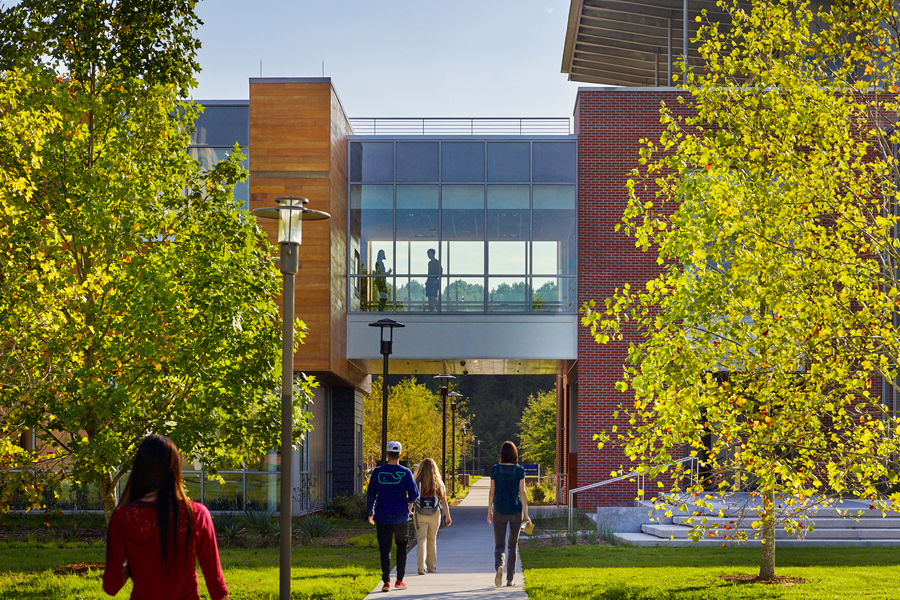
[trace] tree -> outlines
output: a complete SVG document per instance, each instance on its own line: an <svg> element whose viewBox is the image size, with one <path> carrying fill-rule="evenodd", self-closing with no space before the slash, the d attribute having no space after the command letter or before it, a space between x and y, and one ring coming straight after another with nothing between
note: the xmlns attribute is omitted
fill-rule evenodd
<svg viewBox="0 0 900 600"><path fill-rule="evenodd" d="M706 22L698 36L704 71L688 74L688 93L695 115L681 118L664 105L659 113L666 128L659 141L644 142L622 223L641 249L657 253L661 272L640 290L626 285L603 305L586 304L584 320L600 342L628 341L628 362L617 388L634 394L619 410L628 424L598 435L601 444L614 438L630 460L651 477L669 474L673 493L662 505L713 507L720 500L739 507L763 541L759 579L775 577L775 528L800 536L810 527L806 518L842 495L857 495L884 509L886 497L898 502L896 418L871 387L876 374L894 383L900 341L894 323L898 303L895 162L887 148L898 139L890 129L896 120L895 61L897 20L890 2L838 2L816 14L806 2L762 0L746 11L735 2L723 2L734 18L728 31ZM698 458L701 478L681 488L679 470L669 465L684 455ZM693 534L741 539L733 525L702 521Z"/></svg>
<svg viewBox="0 0 900 600"><path fill-rule="evenodd" d="M238 153L205 172L185 153L198 108L183 100L197 70L193 0L162 0L151 5L135 0L25 0L0 12L0 102L0 174L0 344L4 345L0 370L0 435L5 436L0 452L13 457L12 436L27 428L37 432L38 449L1 465L45 466L48 459L70 471L72 481L97 484L107 520L116 506L116 489L142 436L150 432L169 435L187 457L201 460L209 469L253 459L278 444L279 420L280 319L274 300L280 288L270 246L252 218L240 211L231 192L242 176ZM307 413L296 411L295 440L308 428ZM299 393L308 393L311 382L301 379Z"/></svg>
<svg viewBox="0 0 900 600"><path fill-rule="evenodd" d="M440 466L442 425L441 418L440 398L431 393L425 385L416 383L414 379L404 379L396 385L390 387L388 399L388 420L387 424L388 440L399 440L403 446L404 459L414 465L427 457L433 458ZM364 453L366 464L374 466L381 458L381 441L383 401L382 388L383 380L380 378L373 383L371 392L366 398L364 404ZM448 445L450 439L449 408L448 406Z"/></svg>
<svg viewBox="0 0 900 600"><path fill-rule="evenodd" d="M541 465L545 470L552 471L555 467L556 462L557 398L554 389L529 396L528 403L523 413L519 426L520 446L523 462L535 463Z"/></svg>

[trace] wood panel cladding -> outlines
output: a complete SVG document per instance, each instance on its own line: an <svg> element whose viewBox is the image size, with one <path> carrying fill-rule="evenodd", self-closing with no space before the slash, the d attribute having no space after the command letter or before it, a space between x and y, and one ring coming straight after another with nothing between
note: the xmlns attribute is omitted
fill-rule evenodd
<svg viewBox="0 0 900 600"><path fill-rule="evenodd" d="M367 375L346 359L347 326L346 321L347 137L352 130L329 79L279 80L252 79L250 83L250 131L249 148L250 170L250 209L275 205L275 197L296 196L309 198L308 208L325 211L331 215L330 220L304 223L299 255L300 269L295 281L295 315L307 324L307 337L295 356L294 368L334 382L358 386L367 384ZM259 220L273 245L277 242L275 221Z"/></svg>

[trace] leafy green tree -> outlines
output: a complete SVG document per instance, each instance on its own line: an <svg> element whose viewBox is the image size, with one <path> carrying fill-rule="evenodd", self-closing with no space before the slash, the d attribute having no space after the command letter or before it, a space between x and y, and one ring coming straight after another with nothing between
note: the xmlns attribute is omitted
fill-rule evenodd
<svg viewBox="0 0 900 600"><path fill-rule="evenodd" d="M776 527L798 536L810 528L806 517L844 495L856 495L884 508L886 496L896 502L897 464L896 418L871 388L876 373L893 383L898 358L896 255L896 162L887 149L896 137L897 96L888 65L896 65L896 19L891 2L838 2L816 14L807 2L762 0L746 10L735 2L723 2L734 18L728 30L707 22L698 34L705 70L689 75L685 99L697 113L683 118L664 105L660 112L665 129L659 141L645 141L622 223L639 248L657 253L661 273L640 289L626 285L602 306L589 302L583 319L600 342L628 342L628 363L617 389L634 394L619 408L625 423L599 435L600 444L614 438L632 463L652 477L667 473L673 494L664 505L713 507L723 501L739 508L763 543L759 579L774 578ZM701 477L684 489L672 462L685 456L698 458ZM703 520L693 533L728 539L747 535Z"/></svg>
<svg viewBox="0 0 900 600"><path fill-rule="evenodd" d="M403 446L404 459L414 465L427 457L434 458L440 465L441 447L441 417L440 398L432 393L424 384L419 384L413 379L403 379L397 384L389 387L387 432L388 440L399 440ZM382 378L373 382L371 393L366 398L364 404L364 418L363 441L366 465L373 466L382 458L381 440L383 405ZM448 419L448 431L450 427Z"/></svg>
<svg viewBox="0 0 900 600"><path fill-rule="evenodd" d="M203 461L210 469L253 459L278 444L279 420L280 320L275 302L280 283L265 236L233 200L233 185L242 178L238 152L205 172L185 153L198 108L180 100L188 91L197 70L194 1L162 0L150 4L133 0L25 0L0 12L0 136L0 345L0 431L3 466L47 466L47 460L70 471L71 481L97 485L107 519L116 505L116 488L142 435L153 432L169 435L187 456ZM35 431L39 442L34 453L15 451L15 436L27 429ZM296 411L295 435L298 439L308 426L307 413ZM311 383L302 379L299 392L308 394Z"/></svg>
<svg viewBox="0 0 900 600"><path fill-rule="evenodd" d="M521 462L539 464L547 471L554 471L556 461L557 399L554 389L529 396L527 405L522 415L519 427Z"/></svg>

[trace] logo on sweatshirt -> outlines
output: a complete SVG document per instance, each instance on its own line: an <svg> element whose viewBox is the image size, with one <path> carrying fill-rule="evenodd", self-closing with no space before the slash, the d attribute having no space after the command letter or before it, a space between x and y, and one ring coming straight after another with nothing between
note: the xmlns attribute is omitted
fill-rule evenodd
<svg viewBox="0 0 900 600"><path fill-rule="evenodd" d="M402 481L404 474L403 472L394 473L392 472L380 472L378 475L378 483L388 485L398 484Z"/></svg>

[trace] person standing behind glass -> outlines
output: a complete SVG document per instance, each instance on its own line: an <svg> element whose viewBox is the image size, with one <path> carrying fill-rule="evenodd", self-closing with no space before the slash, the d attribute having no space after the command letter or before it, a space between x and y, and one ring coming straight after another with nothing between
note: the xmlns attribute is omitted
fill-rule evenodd
<svg viewBox="0 0 900 600"><path fill-rule="evenodd" d="M505 441L501 448L499 464L492 465L491 474L491 485L489 495L489 509L487 521L493 525L495 545L494 553L496 574L494 583L499 588L502 584L504 569L504 546L507 550L506 555L507 586L514 586L513 579L515 570L517 546L522 521L531 522L528 512L527 496L525 489L525 472L523 467L518 464L518 453L515 444L510 441ZM507 524L510 528L507 539Z"/></svg>
<svg viewBox="0 0 900 600"><path fill-rule="evenodd" d="M374 283L379 295L378 311L384 312L388 298L387 289L387 275L392 274L392 269L385 270L385 266L384 262L386 258L385 250L381 249L378 252L375 268L375 275Z"/></svg>
<svg viewBox="0 0 900 600"><path fill-rule="evenodd" d="M430 311L436 311L438 307L438 298L440 291L440 276L442 272L440 261L435 258L435 249L428 249L427 254L429 259L428 266L428 277L426 280L425 290L428 301Z"/></svg>

